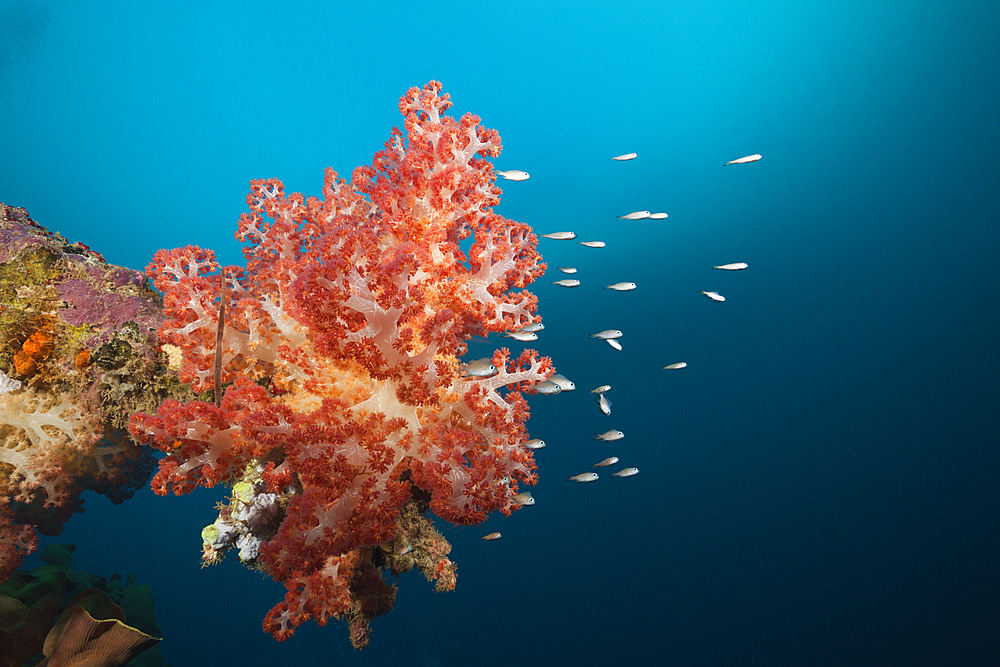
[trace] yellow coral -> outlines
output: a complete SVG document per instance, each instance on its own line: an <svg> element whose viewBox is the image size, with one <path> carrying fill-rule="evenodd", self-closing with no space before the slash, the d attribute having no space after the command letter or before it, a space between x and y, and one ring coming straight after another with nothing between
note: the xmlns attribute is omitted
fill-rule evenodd
<svg viewBox="0 0 1000 667"><path fill-rule="evenodd" d="M170 344L163 344L160 349L167 355L168 361L168 369L172 371L179 371L181 367L183 358L183 352L180 347Z"/></svg>

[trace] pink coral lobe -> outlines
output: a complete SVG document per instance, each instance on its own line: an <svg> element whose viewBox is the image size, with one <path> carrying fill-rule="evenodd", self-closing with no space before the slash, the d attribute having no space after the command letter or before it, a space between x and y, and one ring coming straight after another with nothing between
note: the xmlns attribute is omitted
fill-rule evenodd
<svg viewBox="0 0 1000 667"><path fill-rule="evenodd" d="M25 556L29 555L37 549L39 541L38 535L32 526L19 523L10 505L5 503L0 503L0 582L6 581L19 567Z"/></svg>

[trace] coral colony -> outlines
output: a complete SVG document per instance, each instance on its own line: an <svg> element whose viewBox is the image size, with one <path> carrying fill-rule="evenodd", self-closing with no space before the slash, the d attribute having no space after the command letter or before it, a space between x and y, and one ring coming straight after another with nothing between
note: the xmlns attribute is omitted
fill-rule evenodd
<svg viewBox="0 0 1000 667"><path fill-rule="evenodd" d="M65 521L82 506L81 493L91 489L118 503L131 497L135 489L146 483L155 465L151 450L135 445L124 430L131 413L155 408L168 383L180 388L178 381L160 374L155 334L162 321L160 297L150 289L141 272L107 264L101 256L81 244L72 244L35 223L24 209L0 205L0 583L8 578L38 543L38 533L58 536Z"/></svg>
<svg viewBox="0 0 1000 667"><path fill-rule="evenodd" d="M245 243L246 267L220 267L211 251L191 246L157 252L145 273L162 296L155 374L175 380L153 382L143 347L142 290L127 274L120 278L135 296L101 291L110 279L95 268L85 277L39 283L35 316L6 341L8 381L25 383L0 395L6 443L0 456L5 476L25 489L44 487L54 497L46 482L61 476L61 448L79 447L91 454L102 431L101 412L85 413L83 405L124 397L118 404L131 406L128 431L137 442L165 452L151 485L156 494L184 494L199 486L226 485L233 490L215 522L202 531L204 564L219 562L228 549L286 586L287 594L264 618L264 629L282 641L310 617L322 626L332 617L346 620L355 647L369 643L369 620L392 609L396 590L380 574L418 568L443 591L455 587L456 566L448 557L451 547L430 523L428 511L453 524L479 524L493 511L514 512L519 486L537 481L532 453L524 447L528 411L524 393L554 373L550 360L528 350L515 359L506 348L495 351L493 375L463 375L460 359L471 337L513 331L538 321L536 296L523 289L545 271L530 227L492 213L500 195L491 161L501 150L500 137L469 113L457 120L442 114L452 105L437 81L412 89L399 101L406 133L395 130L371 166L357 167L349 183L328 168L321 199L286 193L278 179L253 181L236 237ZM57 329L40 293L48 289L95 308L82 320ZM40 334L62 346L57 365L46 358ZM64 362L71 353L112 354L107 360ZM55 377L76 370L82 376L63 387ZM32 362L48 374L34 384L28 368ZM4 528L17 531L29 521L10 516ZM118 373L126 367L146 379L140 383ZM154 401L129 398L141 390ZM22 493L8 509L30 500Z"/></svg>

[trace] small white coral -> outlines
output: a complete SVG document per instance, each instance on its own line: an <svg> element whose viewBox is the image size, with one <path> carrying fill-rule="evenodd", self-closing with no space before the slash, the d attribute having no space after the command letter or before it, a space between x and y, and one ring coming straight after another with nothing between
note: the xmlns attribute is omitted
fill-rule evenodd
<svg viewBox="0 0 1000 667"><path fill-rule="evenodd" d="M11 378L1 371L0 372L0 394L6 394L20 389L22 385L20 381Z"/></svg>

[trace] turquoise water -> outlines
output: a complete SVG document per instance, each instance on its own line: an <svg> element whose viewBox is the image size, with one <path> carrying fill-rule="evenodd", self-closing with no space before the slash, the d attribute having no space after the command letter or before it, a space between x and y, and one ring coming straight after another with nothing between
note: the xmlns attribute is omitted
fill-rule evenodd
<svg viewBox="0 0 1000 667"><path fill-rule="evenodd" d="M233 234L251 178L281 177L288 190L318 196L325 166L346 174L372 157L400 121L396 101L409 87L440 79L460 114L470 110L504 138L498 169L527 169L531 180L505 183L500 213L545 233L566 230L608 243L599 251L545 239L539 245L551 270L535 285L547 327L536 346L581 388L576 393L532 399L531 435L544 438L535 506L475 528L445 530L460 570L456 591L437 595L417 573L402 576L395 611L372 622L372 645L353 652L344 627L305 625L284 645L261 633L260 620L283 590L234 563L199 570L200 528L213 520L216 491L160 499L145 491L118 508L94 495L57 540L77 543L76 566L101 573L132 572L155 587L163 655L170 664L458 664L883 665L1000 664L998 444L996 370L1000 59L1000 9L991 3L747 2L548 3L400 4L331 10L318 3L166 4L122 9L121 3L5 2L0 3L0 202L27 208L36 221L101 251L110 262L141 269L156 249L191 243L215 249L227 264L241 261ZM612 453L641 473L579 486L564 480ZM583 285L570 291L550 284L564 264L578 267ZM601 415L587 389L612 384L613 417ZM624 330L621 353L586 336L607 327ZM664 221L617 221L616 216L643 209L670 213ZM590 439L610 427L628 434L612 448ZM600 287L623 279L638 283L636 291L615 294ZM713 264L748 261L743 272L712 271ZM754 152L763 160L723 168L722 163ZM607 158L633 150L640 157L620 164ZM712 303L699 290L718 290L728 301ZM680 372L659 370L675 360L690 364ZM495 529L504 533L497 543L478 540ZM502 342L474 344L484 354Z"/></svg>

